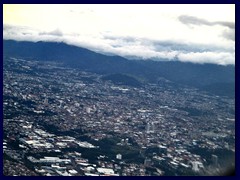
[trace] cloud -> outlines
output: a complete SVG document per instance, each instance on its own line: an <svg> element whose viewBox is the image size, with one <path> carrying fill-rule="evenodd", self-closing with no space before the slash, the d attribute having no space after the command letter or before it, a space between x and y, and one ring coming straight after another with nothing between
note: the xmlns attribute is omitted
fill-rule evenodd
<svg viewBox="0 0 240 180"><path fill-rule="evenodd" d="M11 39L19 41L27 40L28 39L30 41L37 41L39 40L34 40L36 36L37 38L38 32L32 28L31 28L24 26L18 26L8 25L4 24L3 27L3 38L6 39Z"/></svg>
<svg viewBox="0 0 240 180"><path fill-rule="evenodd" d="M201 64L206 63L220 64L221 65L235 64L235 52L234 48L227 48L224 46L219 46L212 43L205 44L182 41L174 39L168 40L158 40L144 37L144 38L133 36L125 36L117 35L111 32L110 31L98 34L91 34L69 33L65 33L59 29L55 29L51 31L44 31L24 26L19 26L5 25L4 23L3 30L3 39L11 39L21 41L31 41L35 42L39 41L43 41L64 42L68 44L86 48L103 54L114 55L118 55L132 59L148 59L166 61L177 61L199 63ZM234 42L233 37L234 33L234 29L227 29L222 34L225 39L230 39Z"/></svg>
<svg viewBox="0 0 240 180"><path fill-rule="evenodd" d="M178 54L177 58L181 61L184 62L193 62L202 64L207 63L217 64L221 65L225 65L234 64L235 62L235 52L234 54L226 52L190 52L188 53L182 53Z"/></svg>
<svg viewBox="0 0 240 180"><path fill-rule="evenodd" d="M113 47L118 47L134 45L135 46L143 46L148 49L150 48L151 49L155 51L188 51L194 52L215 51L230 51L224 46L223 46L213 43L204 44L198 43L189 42L185 42L181 40L158 40L147 38L143 38L127 36L121 36L105 34L102 34L103 39L108 41Z"/></svg>
<svg viewBox="0 0 240 180"><path fill-rule="evenodd" d="M56 34L55 34L51 32L47 33L48 32L41 32L37 29L32 28L25 26L21 26L5 25L4 23L3 28L3 38L6 39L11 39L19 41L31 41L35 42L40 41L61 41Z"/></svg>
<svg viewBox="0 0 240 180"><path fill-rule="evenodd" d="M235 23L231 22L217 21L215 22L213 22L213 24L225 26L231 29L235 29Z"/></svg>
<svg viewBox="0 0 240 180"><path fill-rule="evenodd" d="M112 55L119 55L127 58L136 59L148 59L170 61L190 61L194 63L210 63L223 64L234 63L233 59L235 51L235 23L233 23L235 18L235 5L85 5L82 4L78 5L4 5L4 17L3 35L4 39L11 39L21 41L46 41L63 42L68 44L86 48L103 54ZM191 60L190 55L194 56ZM13 7L16 10L12 11ZM214 8L214 13L211 12Z"/></svg>
<svg viewBox="0 0 240 180"><path fill-rule="evenodd" d="M39 35L46 35L59 36L63 36L63 34L60 29L55 29L55 30L48 32L40 32Z"/></svg>
<svg viewBox="0 0 240 180"><path fill-rule="evenodd" d="M186 15L182 15L178 17L179 21L183 23L184 24L189 25L193 24L191 25L205 25L210 26L219 25L227 27L231 29L235 29L235 23L231 22L219 21L213 21L213 22L205 20L205 19L200 18L192 16Z"/></svg>
<svg viewBox="0 0 240 180"><path fill-rule="evenodd" d="M223 30L222 36L227 39L230 40L234 41L235 43L235 30L225 30L224 32Z"/></svg>

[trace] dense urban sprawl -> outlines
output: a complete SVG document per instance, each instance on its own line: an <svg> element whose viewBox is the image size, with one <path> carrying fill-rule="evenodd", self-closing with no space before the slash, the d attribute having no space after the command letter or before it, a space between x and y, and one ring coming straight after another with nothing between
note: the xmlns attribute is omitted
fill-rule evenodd
<svg viewBox="0 0 240 180"><path fill-rule="evenodd" d="M147 175L188 175L221 174L227 164L234 167L235 143L235 100L227 97L221 97L203 92L197 89L175 84L165 79L159 79L158 84L151 84L147 83L140 87L117 84L102 79L102 75L71 68L65 67L60 63L34 61L5 57L3 64L3 106L4 120L3 124L4 136L3 144L4 156L4 175L46 175L77 176L84 175L89 176L110 175L114 176Z"/></svg>

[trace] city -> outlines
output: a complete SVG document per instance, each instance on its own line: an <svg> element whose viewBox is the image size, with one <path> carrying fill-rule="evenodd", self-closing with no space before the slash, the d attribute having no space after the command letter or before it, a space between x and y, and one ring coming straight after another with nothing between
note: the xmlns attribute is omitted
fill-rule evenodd
<svg viewBox="0 0 240 180"><path fill-rule="evenodd" d="M4 115L3 132L4 175L81 176L146 176L179 175L221 175L227 172L226 167L235 168L235 99L224 96L220 97L191 87L176 84L161 77L157 84L146 83L139 87L114 83L110 80L105 80L103 75L68 67L58 62L28 60L14 57L4 57L3 64L3 111Z"/></svg>

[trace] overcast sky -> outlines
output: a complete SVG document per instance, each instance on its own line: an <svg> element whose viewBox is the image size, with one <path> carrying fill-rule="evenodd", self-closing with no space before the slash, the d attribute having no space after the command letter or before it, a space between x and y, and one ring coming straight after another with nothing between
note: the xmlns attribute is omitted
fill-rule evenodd
<svg viewBox="0 0 240 180"><path fill-rule="evenodd" d="M226 4L218 5L214 4L198 5L186 5L182 4L178 5L155 5L78 5L35 5L3 5L3 35L4 39L24 40L33 41L57 41L88 48L95 51L107 54L115 54L130 58L149 59L160 60L158 59L170 60L175 60L198 63L211 63L224 65L229 64L235 64L235 5Z"/></svg>

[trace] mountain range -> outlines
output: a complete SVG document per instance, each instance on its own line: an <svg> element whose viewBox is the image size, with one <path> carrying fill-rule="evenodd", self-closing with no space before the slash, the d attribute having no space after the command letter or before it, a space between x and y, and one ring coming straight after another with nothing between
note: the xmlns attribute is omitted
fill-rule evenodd
<svg viewBox="0 0 240 180"><path fill-rule="evenodd" d="M46 61L55 61L63 63L68 67L78 68L81 70L92 72L108 76L110 75L117 79L121 79L118 77L124 77L126 82L126 76L130 76L131 82L140 85L131 78L134 78L142 83L148 82L151 83L158 83L159 80L163 78L168 80L178 85L183 85L198 88L201 90L207 91L216 95L224 96L235 97L235 65L229 65L225 66L213 64L198 64L176 61L131 60L118 56L111 56L98 53L84 48L57 42L29 42L25 41L3 40L3 57L11 57L22 58L31 60Z"/></svg>

